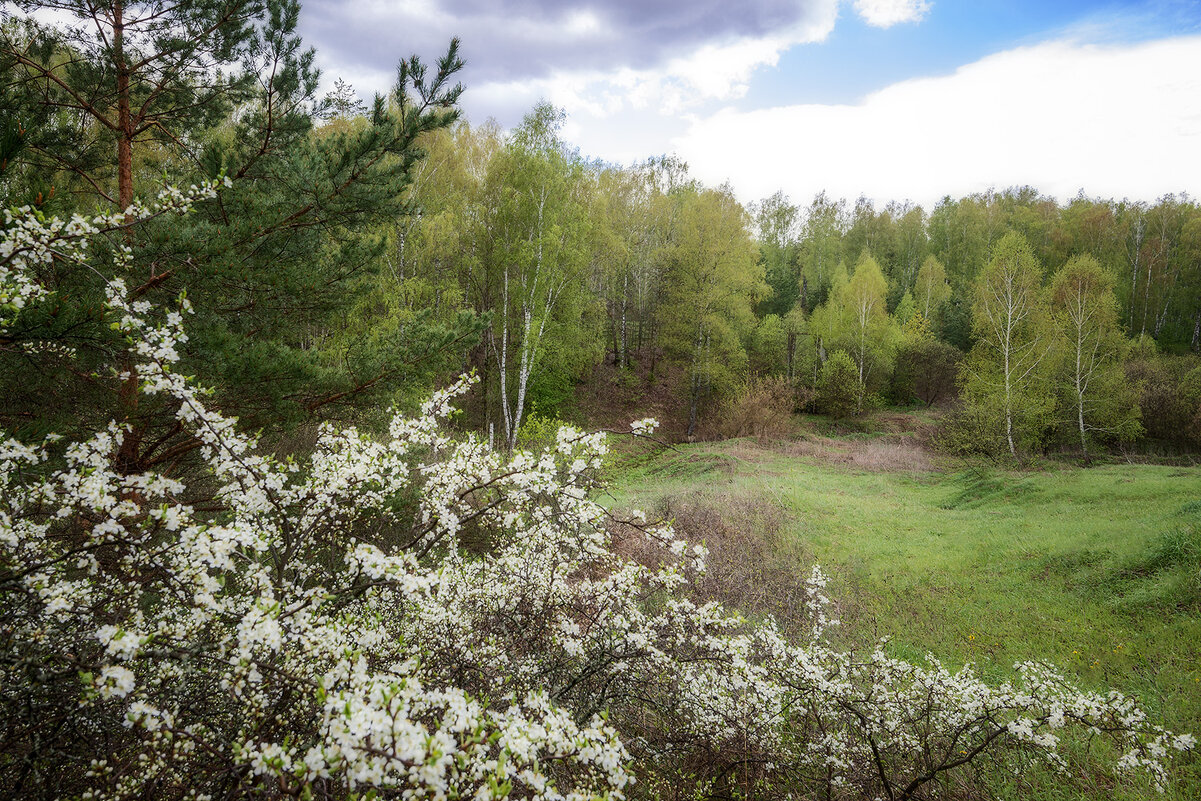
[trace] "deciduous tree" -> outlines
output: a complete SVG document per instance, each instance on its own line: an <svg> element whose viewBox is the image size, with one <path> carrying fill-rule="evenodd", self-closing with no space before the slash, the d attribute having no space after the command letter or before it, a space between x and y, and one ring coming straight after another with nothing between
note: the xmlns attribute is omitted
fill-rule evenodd
<svg viewBox="0 0 1201 801"><path fill-rule="evenodd" d="M1090 255L1072 257L1055 275L1050 288L1053 318L1063 343L1063 361L1059 371L1061 385L1067 397L1085 462L1090 462L1089 442L1093 436L1128 441L1141 434L1137 397L1131 392L1122 369L1121 360L1126 344L1119 327L1113 278Z"/></svg>
<svg viewBox="0 0 1201 801"><path fill-rule="evenodd" d="M1047 315L1046 301L1041 284L1042 271L1024 238L1019 233L1009 233L1000 240L992 258L976 280L973 307L973 326L977 341L966 368L965 394L969 403L986 412L984 419L994 420L1011 455L1017 457L1019 444L1037 443L1047 426L1054 401L1046 381L1053 334Z"/></svg>
<svg viewBox="0 0 1201 801"><path fill-rule="evenodd" d="M756 257L756 249L747 232L746 213L728 189L698 191L690 188L673 194L677 209L668 245L662 253L666 263L664 338L669 353L687 368L688 437L695 434L701 404L712 396L731 391L746 369L747 357L741 340L754 324L753 302L764 293L763 270Z"/></svg>

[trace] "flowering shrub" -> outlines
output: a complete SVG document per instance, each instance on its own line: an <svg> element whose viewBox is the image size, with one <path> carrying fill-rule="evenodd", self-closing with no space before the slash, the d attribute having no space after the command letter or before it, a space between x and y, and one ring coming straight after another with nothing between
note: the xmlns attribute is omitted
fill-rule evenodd
<svg viewBox="0 0 1201 801"><path fill-rule="evenodd" d="M1122 748L1117 768L1141 771L1162 788L1170 751L1192 748L1193 738L1162 731L1125 696L1083 693L1044 665L1022 664L1015 682L992 688L970 672L893 660L882 647L867 655L832 647L824 575L815 567L805 587L812 629L803 641L789 641L770 620L753 625L715 603L690 600L687 585L704 566L706 550L639 516L617 522L590 496L607 446L604 436L560 428L553 448L504 458L473 437L453 438L442 425L469 378L433 395L416 417L395 416L384 438L325 425L309 458L270 457L230 419L205 406L202 389L176 371L188 304L160 316L109 279L107 307L130 348L123 377L145 394L168 399L179 422L200 443L201 470L178 474L122 471L115 457L127 429L120 420L78 439L23 442L0 434L0 697L5 723L0 779L3 792L94 798L352 797L372 793L405 798L620 798L692 782L699 794L741 777L749 791L771 796L825 790L831 797L909 798L927 791L943 774L986 757L1005 769L1033 756L1063 767L1058 746L1067 731L1110 737ZM62 224L19 210L8 215L0 255L0 292L15 314L41 297L35 268L54 258L86 260L86 236L127 224L128 216ZM130 211L132 219L182 209L216 189L207 185ZM632 539L656 555L636 561L618 557L617 541ZM633 434L650 435L654 421L636 422Z"/></svg>

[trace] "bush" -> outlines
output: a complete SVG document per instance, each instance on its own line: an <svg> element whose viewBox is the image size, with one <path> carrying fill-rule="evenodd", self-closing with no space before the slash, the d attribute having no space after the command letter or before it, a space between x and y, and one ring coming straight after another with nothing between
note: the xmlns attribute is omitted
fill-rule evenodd
<svg viewBox="0 0 1201 801"><path fill-rule="evenodd" d="M952 399L956 396L958 368L964 354L952 345L932 338L927 338L905 343L898 352L894 368L890 394L895 403L908 404L915 397L923 402L928 407L939 401Z"/></svg>
<svg viewBox="0 0 1201 801"><path fill-rule="evenodd" d="M858 370L853 360L845 351L836 350L822 366L818 381L817 402L819 409L826 414L838 419L844 419L853 416L857 413L860 390Z"/></svg>
<svg viewBox="0 0 1201 801"><path fill-rule="evenodd" d="M546 449L553 449L557 442L558 431L567 424L560 419L531 414L526 417L519 428L516 440L517 447L526 450L539 452Z"/></svg>
<svg viewBox="0 0 1201 801"><path fill-rule="evenodd" d="M1145 347L1136 346L1125 368L1128 383L1138 388L1138 399L1142 423L1148 437L1185 448L1201 446L1201 365L1195 356L1174 356L1156 353Z"/></svg>
<svg viewBox="0 0 1201 801"><path fill-rule="evenodd" d="M793 383L782 377L752 379L723 409L719 428L724 437L754 436L759 437L778 437L788 434L792 427L792 416L799 402L797 389Z"/></svg>

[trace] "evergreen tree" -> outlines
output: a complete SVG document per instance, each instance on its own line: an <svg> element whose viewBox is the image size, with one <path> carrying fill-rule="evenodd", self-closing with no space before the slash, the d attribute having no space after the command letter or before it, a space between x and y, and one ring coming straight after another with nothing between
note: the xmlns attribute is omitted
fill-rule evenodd
<svg viewBox="0 0 1201 801"><path fill-rule="evenodd" d="M368 110L359 98L352 85L340 77L335 80L334 87L324 98L320 112L322 118L328 120L349 120L362 115Z"/></svg>
<svg viewBox="0 0 1201 801"><path fill-rule="evenodd" d="M380 336L349 338L350 321L386 256L385 226L412 212L407 187L424 154L417 140L454 122L460 89L452 79L461 66L455 41L433 71L415 57L402 62L391 98L377 97L369 122L352 131L314 132L311 115L317 80L313 57L295 33L300 6L290 0L262 2L48 4L85 22L60 31L35 24L5 24L0 49L6 87L17 87L23 108L52 123L60 106L86 121L80 147L22 149L26 171L55 168L118 210L163 178L179 184L225 175L232 185L184 220L162 217L109 238L110 245L132 248L125 279L135 299L164 303L185 291L195 310L185 357L189 370L214 375L218 407L281 434L288 423L376 400L385 402L465 333L462 327L415 323ZM103 384L80 374L64 385L64 372L53 370L53 343L101 354L112 352L111 333L98 317L65 319L51 311L18 333L22 346L1 353L4 395L51 394L65 420L83 425ZM170 411L143 400L124 411L132 433L124 439L122 462L130 471L179 458L173 444L178 430ZM59 295L96 296L101 290L91 275L64 264L45 280ZM128 385L117 391L134 403L136 376L125 370ZM45 142L44 131L29 138ZM71 305L86 310L99 303Z"/></svg>
<svg viewBox="0 0 1201 801"><path fill-rule="evenodd" d="M38 165L73 172L86 180L95 192L124 211L133 201L135 189L135 149L158 145L184 158L195 155L188 144L190 134L221 122L233 105L246 101L258 75L246 66L269 47L271 37L288 34L288 17L294 17L299 6L287 0L198 0L186 2L105 0L19 0L15 5L25 12L50 11L70 21L59 28L33 24L1 28L0 49L13 68L5 82L37 86L43 105L72 111L89 121L92 134L84 149L113 147L116 159L99 160L86 154L55 148L37 150ZM116 165L115 188L106 168L96 175L89 167ZM254 24L269 11L269 20L260 33Z"/></svg>

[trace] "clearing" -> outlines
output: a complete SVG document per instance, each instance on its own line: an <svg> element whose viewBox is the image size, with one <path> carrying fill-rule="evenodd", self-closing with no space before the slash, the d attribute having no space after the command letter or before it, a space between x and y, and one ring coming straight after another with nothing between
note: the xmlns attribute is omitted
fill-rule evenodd
<svg viewBox="0 0 1201 801"><path fill-rule="evenodd" d="M638 507L674 518L689 537L704 538L714 552L707 584L723 584L713 592L752 614L770 612L786 620L803 576L814 561L826 570L848 644L866 645L887 634L893 653L915 661L930 652L952 668L970 661L989 679L1004 680L1019 659L1051 661L1087 689L1113 688L1134 695L1169 729L1201 735L1201 469L1148 465L1114 465L1084 469L1057 465L1027 472L948 465L926 453L912 438L888 434L846 437L805 435L784 441L731 440L630 455L614 469L613 506ZM995 788L1001 797L1080 798L1102 792L1114 799L1147 797L1144 790L1113 783L1110 777L1087 775L1064 781L1033 777L1020 786ZM1201 761L1195 757L1178 772L1167 798L1201 798Z"/></svg>

